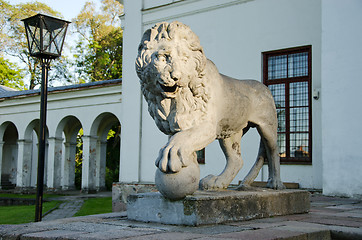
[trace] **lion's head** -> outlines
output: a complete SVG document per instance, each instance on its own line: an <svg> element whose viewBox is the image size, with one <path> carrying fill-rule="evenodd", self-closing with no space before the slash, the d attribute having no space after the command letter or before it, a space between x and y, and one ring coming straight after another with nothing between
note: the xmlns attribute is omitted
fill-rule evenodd
<svg viewBox="0 0 362 240"><path fill-rule="evenodd" d="M208 96L203 77L207 60L205 56L198 37L193 33L189 27L179 22L168 23L164 22L156 25L145 32L141 40L136 61L136 70L140 80L142 91L148 103L151 116L155 119L156 123L160 130L167 134L173 134L178 131L190 128L205 111L207 104Z"/></svg>

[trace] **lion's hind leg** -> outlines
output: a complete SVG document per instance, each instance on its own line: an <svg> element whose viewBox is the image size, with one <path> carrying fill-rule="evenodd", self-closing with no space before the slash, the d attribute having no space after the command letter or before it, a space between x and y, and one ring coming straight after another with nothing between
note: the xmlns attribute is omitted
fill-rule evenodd
<svg viewBox="0 0 362 240"><path fill-rule="evenodd" d="M280 178L280 164L279 149L277 143L277 134L276 125L275 127L271 125L267 124L265 125L261 125L257 128L263 142L265 149L268 161L268 170L269 174L267 186L268 188L277 189L285 189L285 187L282 182Z"/></svg>
<svg viewBox="0 0 362 240"><path fill-rule="evenodd" d="M243 163L241 156L240 146L241 138L243 134L243 131L241 131L226 139L219 139L219 143L225 155L227 161L224 169L222 173L218 176L210 175L207 176L200 181L200 188L206 190L211 190L224 189L228 187L230 183L235 177L242 167Z"/></svg>
<svg viewBox="0 0 362 240"><path fill-rule="evenodd" d="M265 161L267 156L266 150L264 144L262 140L260 140L259 152L257 157L256 161L247 175L241 183L237 188L237 190L247 190L251 188L250 184L251 185L257 176Z"/></svg>

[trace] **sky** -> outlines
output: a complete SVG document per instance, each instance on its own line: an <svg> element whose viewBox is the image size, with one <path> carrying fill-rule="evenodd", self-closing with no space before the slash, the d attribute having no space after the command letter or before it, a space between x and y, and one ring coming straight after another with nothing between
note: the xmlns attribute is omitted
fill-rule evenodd
<svg viewBox="0 0 362 240"><path fill-rule="evenodd" d="M100 6L100 4L101 0L36 0L37 1L46 4L54 10L60 12L64 18L61 19L65 20L70 21L78 15L83 7L86 1L91 1L95 3ZM36 1L34 0L5 0L8 2L13 5L20 3L32 2ZM67 45L71 45L76 41L73 41L72 37L76 37L68 34L65 40ZM62 56L63 55L65 55L71 58L72 58L72 54L70 52L68 48L63 48ZM53 81L53 86L57 86L62 85L65 83ZM10 56L10 60L13 61L17 62L17 59L12 59Z"/></svg>
<svg viewBox="0 0 362 240"><path fill-rule="evenodd" d="M51 7L54 10L59 12L63 15L63 19L66 20L71 21L71 19L76 17L81 10L87 0L36 0L39 2L44 3ZM7 0L10 4L14 5L14 4L30 2L34 2L34 0ZM91 0L96 3L100 3L100 0Z"/></svg>

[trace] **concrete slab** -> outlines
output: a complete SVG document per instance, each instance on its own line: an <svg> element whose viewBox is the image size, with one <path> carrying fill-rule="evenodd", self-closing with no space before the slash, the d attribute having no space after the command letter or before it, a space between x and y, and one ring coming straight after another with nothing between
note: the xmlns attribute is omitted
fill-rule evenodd
<svg viewBox="0 0 362 240"><path fill-rule="evenodd" d="M145 236L145 235L134 237L131 238L131 240L146 240L144 239L151 240L171 240L169 239L176 240L183 240L194 239L198 239L204 236L205 235L192 233L182 232L175 232L169 233L171 232L167 232L165 233L159 233Z"/></svg>
<svg viewBox="0 0 362 240"><path fill-rule="evenodd" d="M135 231L131 229L125 229L119 230L121 229L116 229L116 230L101 232L95 232L82 235L80 239L102 239L106 240L107 239L122 239L129 238L133 239L133 237L141 237L141 235L144 240L148 238L147 236L155 234L155 232L151 230L147 231Z"/></svg>
<svg viewBox="0 0 362 240"><path fill-rule="evenodd" d="M47 231L31 233L22 235L22 240L39 239L44 239L48 238L53 239L78 239L82 237L87 232L68 231L66 230L50 230L52 231Z"/></svg>
<svg viewBox="0 0 362 240"><path fill-rule="evenodd" d="M128 219L145 222L152 222L168 224L196 226L206 224L213 224L269 217L309 212L310 206L310 193L306 191L296 190L286 190L278 191L266 189L252 191L237 191L229 190L213 192L211 191L198 191L193 195L187 196L184 200L172 201L165 198L159 193L147 193L131 195L128 198L127 213Z"/></svg>
<svg viewBox="0 0 362 240"><path fill-rule="evenodd" d="M311 214L311 217L305 221L307 221L313 223L321 224L326 225L341 226L354 227L359 228L357 227L362 227L362 222L360 218L339 217L338 216L322 215Z"/></svg>
<svg viewBox="0 0 362 240"><path fill-rule="evenodd" d="M333 197L335 198L315 196L311 198L313 204L310 213L280 216L268 218L255 219L250 221L242 221L196 226L186 226L155 223L146 223L127 219L127 213L112 213L70 218L16 225L0 225L0 239L6 240L21 239L53 240L58 239L130 239L134 240L165 239L204 239L206 240L227 239L280 240L332 240L339 239L358 240L362 239L362 218L356 217L352 217L330 216L331 210L335 213L336 209L327 208L333 205L337 206L341 205L345 212L349 212L356 205L362 205L362 199L350 201L352 199ZM317 208L319 214L315 214Z"/></svg>
<svg viewBox="0 0 362 240"><path fill-rule="evenodd" d="M332 239L340 239L357 240L361 240L362 238L362 226L358 228L352 227L331 226L328 226L329 231L330 229Z"/></svg>
<svg viewBox="0 0 362 240"><path fill-rule="evenodd" d="M260 230L256 230L252 231L253 230L223 234L215 235L222 239L243 239L264 240L284 239L303 240L330 240L330 233L325 230L317 231L309 233L303 233L291 230L269 229L264 229Z"/></svg>

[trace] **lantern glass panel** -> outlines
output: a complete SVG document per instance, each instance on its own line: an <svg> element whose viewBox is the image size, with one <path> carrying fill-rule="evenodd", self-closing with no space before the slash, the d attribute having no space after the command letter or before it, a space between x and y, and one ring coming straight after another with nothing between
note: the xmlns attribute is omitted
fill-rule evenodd
<svg viewBox="0 0 362 240"><path fill-rule="evenodd" d="M36 26L29 25L29 28L27 29L29 37L30 43L29 41L30 53L32 54L40 52L40 28L39 28Z"/></svg>
<svg viewBox="0 0 362 240"><path fill-rule="evenodd" d="M64 37L65 39L66 28L60 28L62 29L58 29L54 31L54 33L57 37L54 39L54 43L53 44L59 52L62 50L64 40L63 42Z"/></svg>
<svg viewBox="0 0 362 240"><path fill-rule="evenodd" d="M64 35L66 28L64 28L65 23L55 20L57 19L47 19L46 17L45 21L44 44L44 51L46 51L52 54L60 55L62 47L64 36Z"/></svg>
<svg viewBox="0 0 362 240"><path fill-rule="evenodd" d="M34 16L24 20L25 26L27 33L30 54L35 57L48 58L52 59L60 56L62 49L66 31L68 26L69 22L58 19L40 14Z"/></svg>

